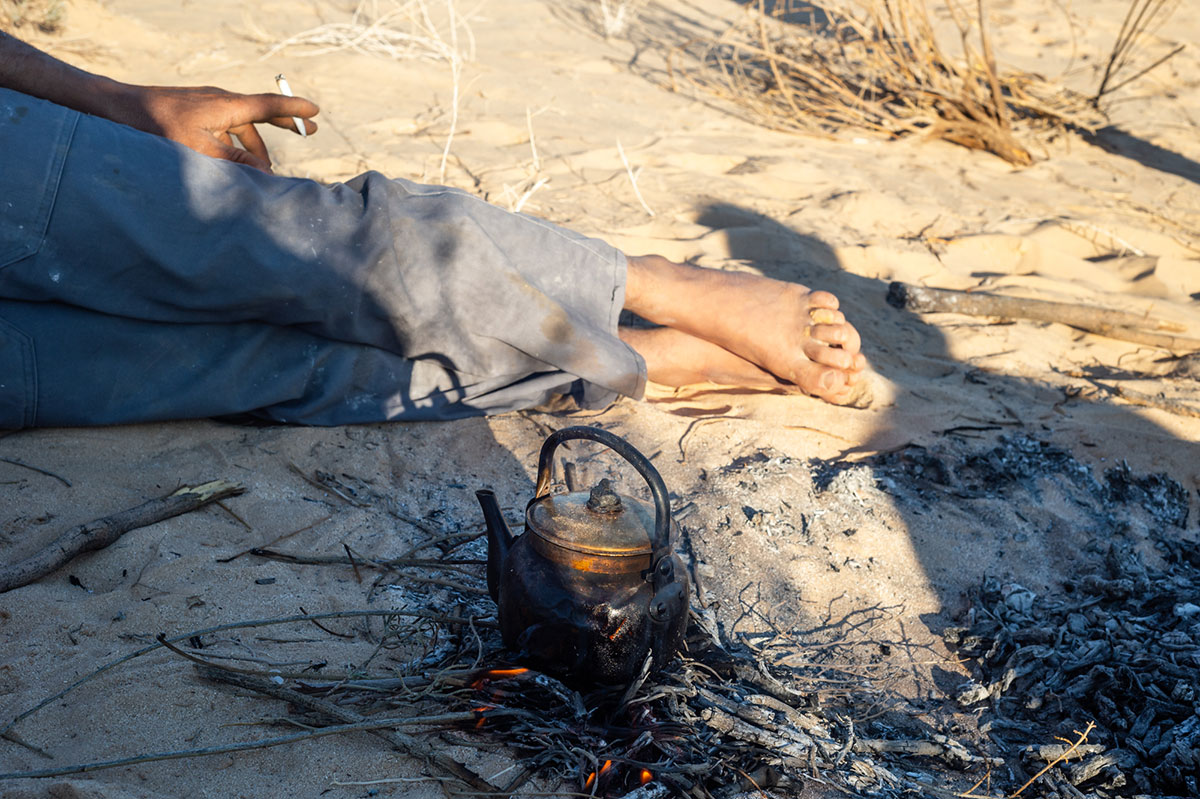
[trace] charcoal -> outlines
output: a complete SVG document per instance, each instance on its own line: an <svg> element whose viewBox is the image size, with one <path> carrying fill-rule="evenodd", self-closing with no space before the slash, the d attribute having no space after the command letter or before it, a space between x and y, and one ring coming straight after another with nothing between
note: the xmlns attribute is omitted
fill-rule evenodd
<svg viewBox="0 0 1200 799"><path fill-rule="evenodd" d="M1031 596L1015 584L986 581L978 592L970 626L948 630L942 640L975 665L975 680L961 687L956 699L984 710L981 727L996 743L999 729L1030 763L1049 762L1066 752L1066 746L1044 744L1055 737L1076 740L1070 732L1093 720L1097 725L1070 759L1060 764L1061 777L1046 777L1037 795L1092 798L1195 797L1200 771L1200 567L1200 555L1167 526L1151 539L1163 560L1155 567L1114 523L1108 541L1097 539L1095 550L1101 556L1096 571L1071 578L1067 596ZM1107 472L1103 501L1136 503L1165 525L1181 525L1185 518L1172 482L1160 475L1142 478L1123 467ZM1008 461L1011 480L1027 479L1020 466L1036 459L1059 457L1053 450L1027 447L1023 456ZM999 455L974 461L975 475L996 473ZM1084 485L1086 481L1072 471L1064 479Z"/></svg>

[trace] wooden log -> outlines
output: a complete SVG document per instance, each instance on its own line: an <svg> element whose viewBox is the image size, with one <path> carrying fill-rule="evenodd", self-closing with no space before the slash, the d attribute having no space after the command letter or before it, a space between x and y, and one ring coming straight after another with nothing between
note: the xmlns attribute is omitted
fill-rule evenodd
<svg viewBox="0 0 1200 799"><path fill-rule="evenodd" d="M1179 332L1185 329L1181 325L1128 312L1072 303L1045 301L980 292L969 292L923 287L894 281L889 287L887 301L894 307L919 313L956 313L973 316L993 317L1005 320L1029 320L1064 324L1081 330L1110 338L1176 351L1200 351L1200 339L1150 331L1166 331Z"/></svg>
<svg viewBox="0 0 1200 799"><path fill-rule="evenodd" d="M26 559L15 564L0 567L0 593L28 584L55 571L82 553L101 549L112 544L128 531L153 524L194 510L221 499L243 493L245 489L241 485L223 480L216 480L196 486L185 486L169 495L151 500L133 508L74 527L62 534L50 545Z"/></svg>

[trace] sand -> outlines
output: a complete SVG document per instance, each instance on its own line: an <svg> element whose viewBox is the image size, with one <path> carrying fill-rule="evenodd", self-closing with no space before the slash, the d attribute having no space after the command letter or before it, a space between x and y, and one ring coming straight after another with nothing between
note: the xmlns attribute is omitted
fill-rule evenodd
<svg viewBox="0 0 1200 799"><path fill-rule="evenodd" d="M836 492L813 491L811 459L846 463L918 444L948 452L993 446L1000 436L1025 436L1060 447L1097 475L1121 462L1138 474L1163 473L1185 487L1192 514L1179 535L1195 539L1200 510L1200 419L1128 403L1114 387L1200 404L1195 377L1171 378L1171 353L1050 324L902 313L885 303L891 280L1100 305L1173 320L1200 337L1200 79L1200 20L1181 9L1159 35L1190 48L1118 94L1106 148L1065 131L1030 138L1036 163L1018 169L989 154L917 138L889 141L850 131L828 139L791 135L755 126L707 98L669 91L663 46L720 29L737 7L719 0L644 6L634 24L608 39L596 28L597 3L494 0L461 8L473 37L461 32L457 119L453 70L444 60L397 60L345 49L307 58L292 48L262 59L271 42L350 16L345 3L130 0L71 0L61 32L30 38L69 61L123 80L270 92L277 72L323 109L313 138L265 131L277 172L335 182L368 170L436 183L453 122L444 182L606 239L630 253L655 252L713 267L753 271L835 291L862 335L877 401L864 411L773 393L651 387L646 402L623 401L601 413L565 415L537 412L443 424L394 424L336 429L246 428L206 421L99 429L39 429L0 436L0 559L25 557L68 528L188 484L222 477L245 483L248 492L226 504L135 531L32 585L0 595L0 721L4 722L97 666L167 634L247 619L368 607L368 589L349 568L300 566L231 555L291 532L289 551L391 556L425 535L387 511L424 519L437 531L480 527L472 491L490 484L513 509L530 496L537 449L548 430L574 423L598 424L625 437L652 458L683 508L705 600L731 630L754 628L738 609L754 605L803 630L830 608L888 606L887 629L914 645L895 654L964 676L935 638L988 575L1046 593L1090 562L1081 506L1057 494L980 505L943 496L915 514L879 481L850 470ZM263 733L228 725L283 715L282 705L202 684L178 658L160 652L116 669L16 727L21 737L54 754L50 761L0 739L0 773L210 745ZM131 766L72 777L0 783L5 797L233 797L438 795L426 781L344 786L336 782L420 777L422 767L363 734L262 751ZM999 60L1084 88L1092 87L1126 4L1105 0L1063 7L1047 0L990 3ZM325 639L297 659L363 659L362 639L339 649ZM421 587L399 587L371 600L414 607L438 600ZM366 498L353 504L304 480L320 469ZM223 640L252 658L271 660L271 645L256 632ZM508 767L501 752L478 766L485 775ZM757 472L728 465L749 456L769 463ZM914 677L913 693L941 690ZM1142 538L1156 522L1137 516Z"/></svg>

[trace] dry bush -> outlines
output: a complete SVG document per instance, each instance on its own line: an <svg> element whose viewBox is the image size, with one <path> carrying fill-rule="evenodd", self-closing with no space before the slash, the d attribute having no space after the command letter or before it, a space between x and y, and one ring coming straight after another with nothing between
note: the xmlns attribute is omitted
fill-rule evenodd
<svg viewBox="0 0 1200 799"><path fill-rule="evenodd" d="M12 32L22 30L34 30L44 33L54 33L61 27L65 12L65 0L0 0L0 29Z"/></svg>
<svg viewBox="0 0 1200 799"><path fill-rule="evenodd" d="M763 0L747 7L746 14L715 39L690 41L674 51L668 63L676 89L679 78L739 106L752 121L789 131L822 132L849 127L895 136L919 133L994 153L1012 164L1031 164L1031 154L1014 134L1014 120L1066 121L1073 112L1059 90L1030 74L1000 72L995 65L980 0L970 14L954 0L945 0L945 8L959 30L962 56L951 56L942 48L924 0L860 0L855 12L811 5L808 24L781 24L768 13ZM800 3L787 3L793 15ZM690 55L682 69L676 64Z"/></svg>

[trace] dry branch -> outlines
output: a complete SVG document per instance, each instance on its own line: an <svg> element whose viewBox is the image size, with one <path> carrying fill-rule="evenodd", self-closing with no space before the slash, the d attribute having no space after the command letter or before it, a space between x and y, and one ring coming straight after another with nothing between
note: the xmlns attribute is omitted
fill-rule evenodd
<svg viewBox="0 0 1200 799"><path fill-rule="evenodd" d="M969 292L923 287L894 281L889 287L888 302L894 307L919 313L953 313L1013 320L1019 319L1060 323L1102 336L1177 351L1200 350L1200 339L1150 332L1154 330L1182 330L1181 326L1138 314L1086 305L1029 299L982 292Z"/></svg>
<svg viewBox="0 0 1200 799"><path fill-rule="evenodd" d="M1082 378L1090 381L1094 386L1110 395L1118 397L1135 406L1152 408L1165 411L1176 415L1194 418L1200 418L1200 407L1188 403L1178 399L1167 397L1162 394L1152 395L1137 391L1121 385L1112 385L1100 382L1092 376L1079 372L1065 372L1068 376Z"/></svg>
<svg viewBox="0 0 1200 799"><path fill-rule="evenodd" d="M115 542L128 531L153 524L197 509L221 499L243 493L245 489L240 485L222 479L195 486L186 486L169 495L151 500L131 509L84 524L79 525L64 533L50 545L27 559L12 565L0 567L0 593L28 584L51 573L82 553L104 548Z"/></svg>
<svg viewBox="0 0 1200 799"><path fill-rule="evenodd" d="M325 736L361 731L376 731L397 725L402 719L364 719L358 722L341 724L273 738L183 750L175 750L138 755L114 760L74 764L65 766L21 772L0 773L0 780L55 777L96 771L150 762L185 759L274 747Z"/></svg>
<svg viewBox="0 0 1200 799"><path fill-rule="evenodd" d="M326 700L309 696L264 679L211 666L198 666L201 675L207 679L226 683L274 697L325 716L346 725L357 725L371 722L362 716ZM394 730L372 730L377 735L392 744L395 748L427 762L454 776L476 791L495 792L497 788L459 762L436 750L430 745L407 734ZM446 723L446 718L440 718L438 723ZM457 717L465 714L450 714Z"/></svg>

